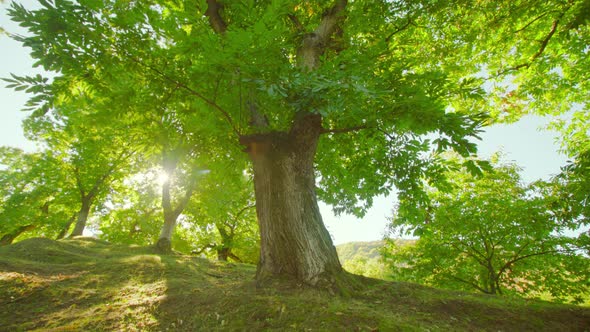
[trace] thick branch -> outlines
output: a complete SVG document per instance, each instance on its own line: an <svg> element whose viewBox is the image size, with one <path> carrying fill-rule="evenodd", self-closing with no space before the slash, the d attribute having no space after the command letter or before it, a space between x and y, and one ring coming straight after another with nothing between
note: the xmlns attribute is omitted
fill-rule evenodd
<svg viewBox="0 0 590 332"><path fill-rule="evenodd" d="M347 4L347 0L337 0L332 8L329 9L324 15L320 23L314 32L307 34L303 39L302 44L297 53L298 61L300 66L310 71L316 69L319 65L320 56L322 55L327 45L329 40L337 29L341 19L342 15L341 15Z"/></svg>
<svg viewBox="0 0 590 332"><path fill-rule="evenodd" d="M193 181L186 190L185 194L180 201L174 211L175 216L176 216L180 215L189 202L192 195L196 186L195 181Z"/></svg>
<svg viewBox="0 0 590 332"><path fill-rule="evenodd" d="M337 0L333 7L325 13L323 18L319 25L316 29L314 33L320 38L325 41L325 40L329 39L336 29L338 25L341 14L344 10L347 4L348 0Z"/></svg>
<svg viewBox="0 0 590 332"><path fill-rule="evenodd" d="M214 0L207 0L207 9L204 15L208 16L210 24L214 31L219 34L223 34L227 30L227 26L220 14L220 10L222 9L222 5L218 1Z"/></svg>

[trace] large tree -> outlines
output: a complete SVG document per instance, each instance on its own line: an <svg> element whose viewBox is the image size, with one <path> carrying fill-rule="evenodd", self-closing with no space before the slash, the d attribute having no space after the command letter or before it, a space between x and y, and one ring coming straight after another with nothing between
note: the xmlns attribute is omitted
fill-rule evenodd
<svg viewBox="0 0 590 332"><path fill-rule="evenodd" d="M316 203L318 197L335 206L335 210L363 214L375 195L389 193L395 185L402 196L424 197L418 183L424 179L437 179L442 169L436 152L452 148L467 158L476 151L470 137L475 136L484 119L479 112L499 108L512 114L522 100L539 100L555 91L572 91L572 97L585 95L588 86L572 84L587 75L586 47L579 47L588 35L584 1L480 1L476 3L455 1L250 1L101 1L91 0L42 2L41 10L29 11L14 3L9 15L32 33L28 36L13 36L32 49L32 55L45 69L57 72L52 83L33 77L12 77L13 83L36 94L29 105L40 115L58 107L72 90L83 95L99 95L118 104L117 111L140 113L160 102L165 94L174 102L170 110L182 114L188 128L208 135L232 157L241 144L252 160L257 213L261 236L261 250L257 280L283 275L311 284L332 284L342 269ZM482 89L483 81L503 83L507 78L528 83L526 93L516 94L498 83L498 89ZM551 68L557 68L546 89L532 89ZM465 165L476 170L478 165L470 160Z"/></svg>

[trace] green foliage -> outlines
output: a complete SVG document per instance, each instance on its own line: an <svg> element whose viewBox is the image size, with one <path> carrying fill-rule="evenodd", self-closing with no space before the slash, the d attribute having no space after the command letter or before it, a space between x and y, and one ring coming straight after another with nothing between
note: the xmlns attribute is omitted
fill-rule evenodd
<svg viewBox="0 0 590 332"><path fill-rule="evenodd" d="M109 205L104 207L99 213L100 217L100 238L113 243L132 244L147 246L156 242L158 237L162 221L161 196L158 190L158 175L155 171L154 172L141 173L124 180L124 186L119 187L119 190L112 192L108 199Z"/></svg>
<svg viewBox="0 0 590 332"><path fill-rule="evenodd" d="M414 246L401 247L391 243L388 256L394 279L411 280L438 286L459 289L473 289L492 294L512 293L532 297L546 291L557 300L583 301L579 296L589 292L590 260L579 251L583 243L574 237L567 236L567 232L587 224L587 219L581 219L575 215L560 213L565 205L555 193L555 184L539 182L527 186L521 182L518 168L512 165L496 163L493 171L477 177L459 172L451 173L453 189L447 192L429 190L430 204L418 210L403 208L410 201L402 201L392 221L392 226L404 234L419 234L420 238Z"/></svg>
<svg viewBox="0 0 590 332"><path fill-rule="evenodd" d="M21 238L41 235L51 237L57 236L76 211L76 194L68 190L72 183L63 170L63 163L51 153L26 153L16 148L0 147L0 236L11 234L20 228L32 224L28 233Z"/></svg>
<svg viewBox="0 0 590 332"><path fill-rule="evenodd" d="M187 226L194 236L193 249L198 252L208 252L208 256L218 258L222 250L227 250L227 254L231 254L230 259L253 264L258 263L259 249L259 232L257 222L252 181L249 176L242 174L235 162L226 166L232 170L227 169L223 172L214 170L204 177L197 193L186 210Z"/></svg>

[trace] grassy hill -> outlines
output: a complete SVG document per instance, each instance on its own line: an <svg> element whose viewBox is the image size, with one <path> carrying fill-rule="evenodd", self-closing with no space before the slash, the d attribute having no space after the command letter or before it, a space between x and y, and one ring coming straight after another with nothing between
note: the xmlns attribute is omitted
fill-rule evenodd
<svg viewBox="0 0 590 332"><path fill-rule="evenodd" d="M0 248L0 331L259 331L450 331L590 331L590 308L438 290L413 284L364 279L364 286L352 295L344 297L323 292L298 285L277 283L274 288L257 288L254 283L255 267L250 265L213 262L191 256L173 255L165 256L154 254L150 248L115 245L97 240L84 238L59 241L37 238Z"/></svg>
<svg viewBox="0 0 590 332"><path fill-rule="evenodd" d="M390 272L386 264L382 261L381 252L382 249L385 245L385 241L372 241L368 242L350 242L336 246L340 261L345 269L350 272L368 277L382 279L386 280L390 278ZM411 245L415 243L415 240L395 239L397 245Z"/></svg>

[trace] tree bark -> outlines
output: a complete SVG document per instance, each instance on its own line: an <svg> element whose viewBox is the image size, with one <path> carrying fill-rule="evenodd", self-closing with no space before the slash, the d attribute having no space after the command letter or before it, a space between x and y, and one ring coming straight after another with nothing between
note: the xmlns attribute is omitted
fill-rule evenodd
<svg viewBox="0 0 590 332"><path fill-rule="evenodd" d="M8 234L3 235L0 239L0 246L11 245L14 240L17 237L23 233L30 230L34 229L36 226L31 224L29 225L21 226L13 232Z"/></svg>
<svg viewBox="0 0 590 332"><path fill-rule="evenodd" d="M74 229L70 235L70 237L78 236L82 236L87 222L91 207L92 203L92 196L87 196L82 199L82 205L78 213L78 217Z"/></svg>
<svg viewBox="0 0 590 332"><path fill-rule="evenodd" d="M292 279L314 286L335 286L335 278L342 270L336 251L329 234L323 223L318 206L315 191L315 178L313 163L321 130L321 117L316 114L298 114L289 133L276 132L242 137L240 142L246 146L253 163L256 206L261 238L261 251L256 277L259 284L264 284L267 280L278 277Z"/></svg>

